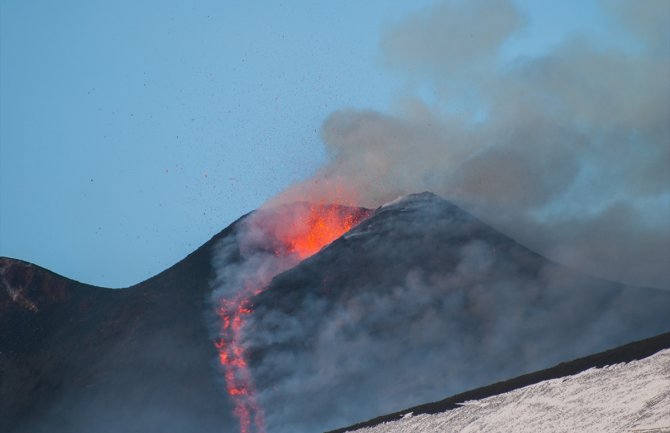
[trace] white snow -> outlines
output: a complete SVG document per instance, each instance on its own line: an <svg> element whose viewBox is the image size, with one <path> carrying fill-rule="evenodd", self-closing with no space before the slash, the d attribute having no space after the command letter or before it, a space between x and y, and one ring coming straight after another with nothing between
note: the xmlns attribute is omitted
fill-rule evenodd
<svg viewBox="0 0 670 433"><path fill-rule="evenodd" d="M521 433L566 432L611 433L615 432L648 433L670 433L670 348L642 360L599 368L594 368L575 375L542 382L481 400L462 403L458 408L434 415L417 414L373 427L356 430L356 433L380 433L509 432Z"/></svg>
<svg viewBox="0 0 670 433"><path fill-rule="evenodd" d="M407 194L399 196L398 197L388 202L381 205L380 208L385 208L402 202L406 200L407 200L410 195L411 194Z"/></svg>

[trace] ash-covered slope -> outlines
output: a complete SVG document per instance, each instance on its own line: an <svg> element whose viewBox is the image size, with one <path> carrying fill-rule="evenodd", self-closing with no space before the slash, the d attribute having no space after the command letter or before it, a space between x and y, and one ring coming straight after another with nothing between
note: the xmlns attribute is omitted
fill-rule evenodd
<svg viewBox="0 0 670 433"><path fill-rule="evenodd" d="M581 275L548 261L449 203L431 194L415 194L378 209L375 214L313 257L277 277L257 300L247 344L251 347L253 369L270 432L304 432L326 430L476 387L659 333L670 329L670 293L659 290L627 287Z"/></svg>

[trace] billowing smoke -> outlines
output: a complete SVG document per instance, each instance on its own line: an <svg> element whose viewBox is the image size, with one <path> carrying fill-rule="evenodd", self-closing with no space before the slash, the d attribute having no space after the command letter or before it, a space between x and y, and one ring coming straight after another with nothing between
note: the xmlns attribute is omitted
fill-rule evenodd
<svg viewBox="0 0 670 433"><path fill-rule="evenodd" d="M357 192L358 204L373 207L406 193L430 190L455 202L534 249L558 261L594 275L628 283L670 288L670 83L670 3L664 0L603 3L613 37L607 47L578 34L541 56L502 61L504 44L525 28L525 19L509 0L444 2L420 11L384 31L381 40L381 60L390 69L407 78L408 89L429 90L433 96L425 102L409 93L387 115L376 111L344 110L333 113L323 124L322 137L332 159L315 177L289 189L277 201L326 197L335 184L342 191Z"/></svg>
<svg viewBox="0 0 670 433"><path fill-rule="evenodd" d="M504 44L525 26L524 18L509 0L438 3L385 30L380 43L384 65L407 78L408 89L429 90L432 97L423 101L409 93L388 113L357 110L336 111L323 123L322 136L331 160L313 178L294 186L268 203L272 206L300 201L355 204L372 208L408 193L431 190L547 257L596 276L638 285L670 288L670 55L670 4L664 0L605 4L619 45L604 46L578 35L541 56L502 61ZM268 431L307 431L338 426L525 372L668 329L662 313L670 303L667 291L632 289L591 278L553 264L447 204L423 196L415 205L397 204L386 207L348 236L308 261L303 256L275 254L295 235L277 235L287 224L266 209L257 215L271 215L255 225L246 224L218 250L214 300L235 298L247 287L263 288L263 294L248 294L254 309L238 339L257 387L255 404L265 409Z"/></svg>

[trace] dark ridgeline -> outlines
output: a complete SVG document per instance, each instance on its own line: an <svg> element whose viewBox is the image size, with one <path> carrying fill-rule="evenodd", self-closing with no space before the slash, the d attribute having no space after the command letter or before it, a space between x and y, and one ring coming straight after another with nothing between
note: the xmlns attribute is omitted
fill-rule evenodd
<svg viewBox="0 0 670 433"><path fill-rule="evenodd" d="M432 194L416 194L377 210L375 214L319 253L276 277L256 300L247 343L260 400L265 409L269 432L312 432L335 428L534 370L669 330L670 293L661 290L627 287L581 275L554 264ZM216 351L211 343L210 284L215 273L211 262L218 240L234 235L235 223L176 265L141 284L122 290L109 290L77 283L27 263L5 258L0 261L4 277L0 281L0 432L234 432L238 428L216 366Z"/></svg>
<svg viewBox="0 0 670 433"><path fill-rule="evenodd" d="M0 431L4 433L99 432L221 432L234 423L229 404L216 380L215 367L216 350L212 347L204 318L209 298L209 281L211 277L211 248L215 240L230 232L226 229L186 258L164 272L137 285L122 290L106 289L78 283L31 264L10 259L0 259L4 280L0 279L0 418ZM30 300L36 308L27 308L21 299ZM9 290L20 291L13 302Z"/></svg>

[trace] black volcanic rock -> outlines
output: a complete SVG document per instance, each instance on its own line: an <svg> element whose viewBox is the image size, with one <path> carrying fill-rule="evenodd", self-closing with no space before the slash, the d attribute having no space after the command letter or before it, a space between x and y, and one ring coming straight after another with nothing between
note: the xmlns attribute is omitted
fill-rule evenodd
<svg viewBox="0 0 670 433"><path fill-rule="evenodd" d="M253 300L255 309L246 332L250 361L261 403L265 408L269 432L299 432L327 430L530 371L670 329L670 293L653 289L633 288L580 275L548 261L433 194L417 194L389 204L317 254L274 278L267 289ZM216 352L211 342L211 284L227 263L214 260L223 245L234 244L242 218L176 265L149 280L127 289L112 290L84 285L23 262L0 258L0 432L235 432L238 428L216 366Z"/></svg>

